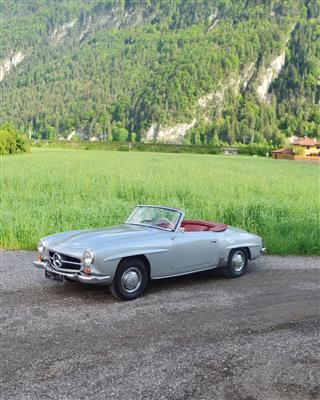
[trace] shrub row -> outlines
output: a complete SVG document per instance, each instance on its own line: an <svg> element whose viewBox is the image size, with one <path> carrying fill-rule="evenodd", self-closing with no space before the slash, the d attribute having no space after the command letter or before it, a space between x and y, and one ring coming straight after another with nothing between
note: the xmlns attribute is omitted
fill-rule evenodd
<svg viewBox="0 0 320 400"><path fill-rule="evenodd" d="M152 143L146 143L138 142L134 143L120 142L101 142L79 141L75 142L59 141L47 141L44 140L33 142L33 146L40 147L71 148L89 150L122 151L148 151L153 152L176 153L212 154L223 154L225 146L195 145L182 145L174 144ZM267 151L271 154L272 149L269 147L258 145L239 145L234 147L236 147L239 154L246 155L251 155L266 156Z"/></svg>

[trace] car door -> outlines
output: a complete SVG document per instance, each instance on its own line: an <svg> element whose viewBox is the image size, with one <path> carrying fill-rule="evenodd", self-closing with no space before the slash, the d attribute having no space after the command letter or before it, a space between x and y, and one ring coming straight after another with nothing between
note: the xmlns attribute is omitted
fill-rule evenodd
<svg viewBox="0 0 320 400"><path fill-rule="evenodd" d="M171 269L177 272L194 271L205 269L206 267L217 266L219 258L216 233L209 231L211 232L177 232L171 239L170 257Z"/></svg>

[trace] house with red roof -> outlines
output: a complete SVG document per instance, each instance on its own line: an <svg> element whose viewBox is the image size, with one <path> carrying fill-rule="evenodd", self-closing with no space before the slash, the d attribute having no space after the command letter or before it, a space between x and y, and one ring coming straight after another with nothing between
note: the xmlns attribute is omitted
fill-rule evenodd
<svg viewBox="0 0 320 400"><path fill-rule="evenodd" d="M319 156L320 152L320 142L318 142L314 139L306 137L294 141L293 144L293 153L302 156Z"/></svg>
<svg viewBox="0 0 320 400"><path fill-rule="evenodd" d="M302 138L297 138L292 144L293 148L287 148L275 150L272 151L272 158L277 159L284 159L301 160L320 161L320 142L318 142L314 139L306 137Z"/></svg>

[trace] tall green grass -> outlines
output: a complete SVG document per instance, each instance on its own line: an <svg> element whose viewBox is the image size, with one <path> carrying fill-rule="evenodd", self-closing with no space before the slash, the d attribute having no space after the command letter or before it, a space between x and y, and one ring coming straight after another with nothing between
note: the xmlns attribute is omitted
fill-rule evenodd
<svg viewBox="0 0 320 400"><path fill-rule="evenodd" d="M320 254L319 237L319 166L305 163L245 157L178 154L104 152L79 150L36 149L30 154L1 158L1 223L0 227L1 247L9 249L34 249L39 238L55 232L76 229L99 227L122 223L136 204L154 204L167 205L183 209L187 218L213 220L240 227L262 236L269 252L280 254Z"/></svg>

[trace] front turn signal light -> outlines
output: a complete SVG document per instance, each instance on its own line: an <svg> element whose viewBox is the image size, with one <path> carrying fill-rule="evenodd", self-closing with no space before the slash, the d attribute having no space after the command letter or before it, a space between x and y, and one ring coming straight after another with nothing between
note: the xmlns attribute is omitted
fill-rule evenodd
<svg viewBox="0 0 320 400"><path fill-rule="evenodd" d="M91 269L90 268L85 266L84 268L83 266L82 272L86 274L91 274Z"/></svg>

